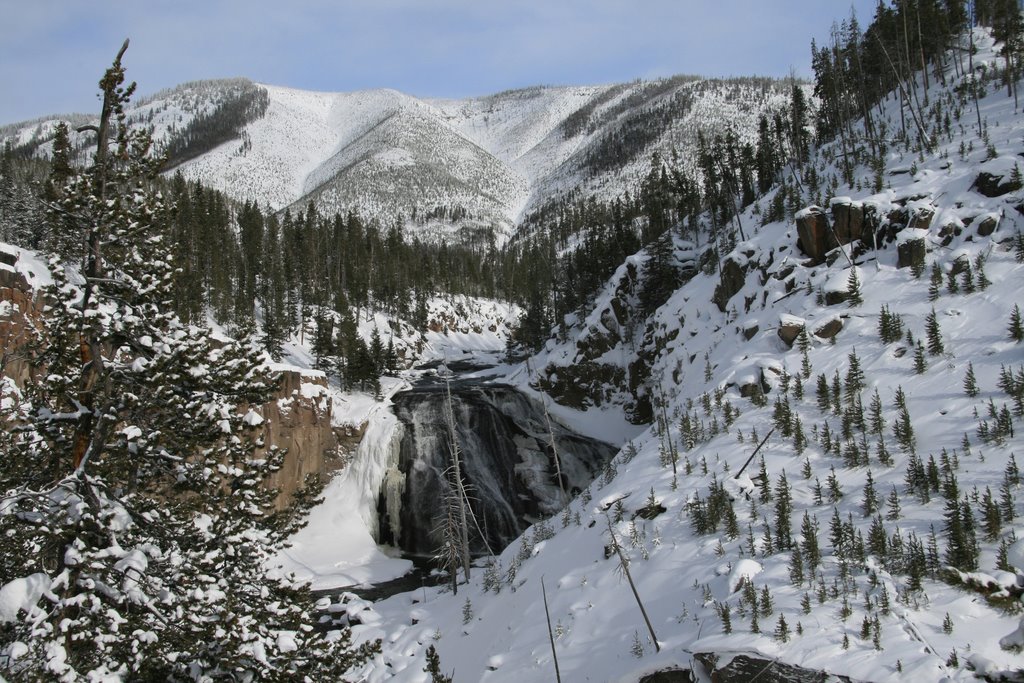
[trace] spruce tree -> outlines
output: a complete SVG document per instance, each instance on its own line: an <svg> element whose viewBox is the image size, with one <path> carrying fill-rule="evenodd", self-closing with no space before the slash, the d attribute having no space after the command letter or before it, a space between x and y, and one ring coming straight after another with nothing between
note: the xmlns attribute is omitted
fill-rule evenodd
<svg viewBox="0 0 1024 683"><path fill-rule="evenodd" d="M352 666L365 662L380 643L352 649L347 630L331 639L314 630L308 591L266 577L265 564L296 529L296 513L274 513L273 493L259 484L281 462L279 453L253 459L257 441L251 428L263 419L249 407L267 401L274 385L250 348L231 342L214 342L209 329L185 325L170 307L175 271L167 233L169 209L150 182L158 168L146 132L129 132L124 111L135 84L125 86L121 61L127 42L100 82L103 98L99 126L89 126L97 141L92 166L71 176L59 200L65 227L74 227L85 247L78 261L66 261L58 249L49 258L54 284L44 291L49 304L35 336L31 361L37 381L27 386L19 404L5 408L4 422L17 418L19 430L4 434L5 467L0 472L0 508L17 513L0 515L0 556L19 559L16 565L0 561L0 585L24 577L45 588L25 616L7 624L0 635L0 650L18 641L23 652L16 660L0 659L0 672L18 678L173 680L231 677L271 680L338 679Z"/></svg>
<svg viewBox="0 0 1024 683"><path fill-rule="evenodd" d="M944 354L944 347L941 336L941 332L934 307L926 318L926 333L928 353L933 356Z"/></svg>
<svg viewBox="0 0 1024 683"><path fill-rule="evenodd" d="M928 300L932 302L936 301L939 297L940 293L939 288L941 287L943 280L942 269L936 260L932 264L928 294Z"/></svg>
<svg viewBox="0 0 1024 683"><path fill-rule="evenodd" d="M1008 328L1010 338L1018 343L1024 341L1024 323L1019 307L1016 303L1012 312Z"/></svg>
<svg viewBox="0 0 1024 683"><path fill-rule="evenodd" d="M792 505L791 489L784 470L779 475L775 491L775 542L778 550L786 550L792 547L791 521Z"/></svg>
<svg viewBox="0 0 1024 683"><path fill-rule="evenodd" d="M850 307L856 307L862 305L864 301L856 266L852 266L847 281L847 302Z"/></svg>
<svg viewBox="0 0 1024 683"><path fill-rule="evenodd" d="M916 374L924 374L927 370L927 361L925 353L925 349L922 343L918 340L914 353L914 369Z"/></svg>
<svg viewBox="0 0 1024 683"><path fill-rule="evenodd" d="M966 396L973 398L978 396L979 390L972 362L969 362L963 381L963 385Z"/></svg>

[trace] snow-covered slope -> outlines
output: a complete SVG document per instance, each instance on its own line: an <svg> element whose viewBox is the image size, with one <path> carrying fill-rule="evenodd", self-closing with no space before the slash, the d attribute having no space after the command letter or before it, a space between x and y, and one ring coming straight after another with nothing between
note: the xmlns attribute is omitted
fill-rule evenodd
<svg viewBox="0 0 1024 683"><path fill-rule="evenodd" d="M1004 91L992 87L980 104L987 129L978 131L951 68L949 90L933 87L929 99L960 115L929 155L898 146L886 158L881 192L872 193L873 172L858 166L852 187L839 182L822 212L837 231L852 214L864 219L862 237L819 262L802 251L794 218L761 226L717 267L713 258L649 317L618 326L617 317L633 303L619 279L643 276L644 252L624 264L587 318L533 360L551 382L589 360L623 372L609 392L627 395L631 378L655 403L657 424L631 439L606 472L568 506L566 513L526 533L454 595L444 589L417 590L371 605L349 598L346 610L359 618L358 637L384 639L384 654L364 672L367 680L426 681L424 650L436 646L444 670L469 681L550 681L555 673L542 593L545 589L559 667L564 680L637 682L645 674L673 667L705 671L704 655L718 655L720 667L745 657L762 671L792 665L866 681L968 680L1024 670L1020 599L1024 582L1020 461L1024 347L1009 331L1024 279L1024 243L1018 245L1024 189L1012 178L1024 145L1024 120ZM561 408L558 417L585 428L596 420L621 425L621 410L613 399L584 413ZM656 647L612 546L613 535L630 561L629 570L661 649ZM840 177L836 150L827 145L812 158L821 178ZM991 71L997 60L992 41L979 34L976 64ZM901 318L902 332L882 340L879 328L882 309ZM676 241L677 260L701 263L702 248ZM899 127L898 101L881 106L892 131ZM809 332L805 350L781 338L803 327ZM977 567L957 555L976 542ZM518 367L507 378L526 387L527 370ZM854 272L863 301L848 301ZM748 227L760 223L752 207L741 219ZM931 113L928 126L939 128L943 118ZM649 370L630 378L640 360Z"/></svg>

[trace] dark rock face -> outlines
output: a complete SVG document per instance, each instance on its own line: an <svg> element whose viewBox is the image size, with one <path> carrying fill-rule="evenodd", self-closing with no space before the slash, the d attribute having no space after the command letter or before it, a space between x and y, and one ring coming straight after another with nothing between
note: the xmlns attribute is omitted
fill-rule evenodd
<svg viewBox="0 0 1024 683"><path fill-rule="evenodd" d="M787 346L791 348L805 326L802 322L791 319L780 323L778 330L778 336Z"/></svg>
<svg viewBox="0 0 1024 683"><path fill-rule="evenodd" d="M826 252L838 246L830 228L828 218L822 207L811 206L796 219L798 238L798 247L816 264L824 263Z"/></svg>
<svg viewBox="0 0 1024 683"><path fill-rule="evenodd" d="M730 299L743 288L746 280L746 270L742 265L732 258L726 258L723 262L720 277L720 283L716 288L713 297L713 301L723 313L727 310L727 305Z"/></svg>
<svg viewBox="0 0 1024 683"><path fill-rule="evenodd" d="M831 339L837 335L843 328L843 323L841 319L835 316L823 324L817 327L813 330L813 334L820 339L827 340Z"/></svg>
<svg viewBox="0 0 1024 683"><path fill-rule="evenodd" d="M825 292L824 297L825 303L827 306L831 306L846 302L850 297L849 291L837 290L832 290Z"/></svg>
<svg viewBox="0 0 1024 683"><path fill-rule="evenodd" d="M462 453L462 473L469 492L474 513L492 551L499 552L533 522L556 512L562 506L559 484L542 407L511 387L499 385L454 385L452 391L456 429ZM406 428L400 446L398 472L388 472L378 499L380 541L398 546L414 555L433 555L442 544L443 501L449 486L446 473L451 463L448 425L445 416L446 393L442 385L427 385L394 396L395 412ZM618 449L572 432L552 422L563 483L567 492L586 486ZM471 551L478 556L487 553L486 546L475 530L471 532ZM388 494L400 491L400 501L386 499Z"/></svg>
<svg viewBox="0 0 1024 683"><path fill-rule="evenodd" d="M991 236L998 224L998 219L994 216L988 216L978 223L976 230L978 236L984 237Z"/></svg>
<svg viewBox="0 0 1024 683"><path fill-rule="evenodd" d="M627 381L626 372L620 367L589 360L579 360L573 364L562 367L547 367L540 380L540 388L561 404L580 409L585 409L591 406L599 406L609 401L617 388L621 388Z"/></svg>
<svg viewBox="0 0 1024 683"><path fill-rule="evenodd" d="M771 387L766 380L763 372L759 372L757 380L753 382L740 385L738 390L742 398L751 398L765 395L770 391Z"/></svg>
<svg viewBox="0 0 1024 683"><path fill-rule="evenodd" d="M840 244L846 244L863 238L864 226L864 212L861 205L847 202L838 202L832 205L833 226L835 237Z"/></svg>
<svg viewBox="0 0 1024 683"><path fill-rule="evenodd" d="M971 188L984 196L992 198L1002 196L1020 188L1021 186L1019 182L1014 182L1013 179L1002 175L996 175L986 172L980 172Z"/></svg>
<svg viewBox="0 0 1024 683"><path fill-rule="evenodd" d="M696 653L693 657L705 667L713 683L747 683L755 680L761 683L821 683L837 681L845 683L853 683L852 679L845 676L839 676L825 672L803 668L764 658L760 655L748 654L737 654L727 658L715 653ZM720 666L719 662L725 659L729 660Z"/></svg>
<svg viewBox="0 0 1024 683"><path fill-rule="evenodd" d="M927 250L924 238L917 239L911 239L900 243L897 248L897 268L916 267L923 267Z"/></svg>

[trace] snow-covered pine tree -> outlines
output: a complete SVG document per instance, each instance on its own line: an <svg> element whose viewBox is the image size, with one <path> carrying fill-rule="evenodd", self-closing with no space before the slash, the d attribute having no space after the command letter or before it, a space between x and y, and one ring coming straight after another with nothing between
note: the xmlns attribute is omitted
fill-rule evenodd
<svg viewBox="0 0 1024 683"><path fill-rule="evenodd" d="M233 342L214 341L208 330L184 325L171 308L174 267L166 234L168 208L148 183L159 167L145 132L128 132L123 109L135 86L125 86L121 61L127 41L100 82L104 104L99 125L87 127L96 134L97 148L91 168L72 174L54 198L54 213L70 231L61 236L84 244L80 263L63 261L57 244L50 261L54 283L45 292L48 304L34 341L31 363L35 380L3 415L0 511L0 585L27 588L16 617L0 631L0 672L13 679L88 680L109 679L154 680L258 677L262 680L334 680L368 659L379 643L352 648L347 630L335 639L314 630L308 591L267 578L265 564L295 527L295 516L273 513L272 494L259 484L280 459L253 460L252 426L262 421L248 406L265 401L274 386L249 349Z"/></svg>

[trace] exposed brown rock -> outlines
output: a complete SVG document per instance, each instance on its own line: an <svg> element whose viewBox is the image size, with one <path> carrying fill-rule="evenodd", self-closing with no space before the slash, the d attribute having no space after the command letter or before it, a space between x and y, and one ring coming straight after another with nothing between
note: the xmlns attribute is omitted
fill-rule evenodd
<svg viewBox="0 0 1024 683"><path fill-rule="evenodd" d="M823 263L827 252L838 245L831 232L827 215L821 207L811 206L798 214L796 221L798 237L798 247L816 264Z"/></svg>
<svg viewBox="0 0 1024 683"><path fill-rule="evenodd" d="M720 283L716 288L712 299L721 312L725 312L730 299L745 286L746 270L741 264L734 259L728 257L723 261L720 276Z"/></svg>
<svg viewBox="0 0 1024 683"><path fill-rule="evenodd" d="M805 326L805 322L801 319L787 315L780 318L780 325L778 329L778 335L787 346L791 348Z"/></svg>
<svg viewBox="0 0 1024 683"><path fill-rule="evenodd" d="M344 461L342 456L356 449L366 426L332 427L333 402L326 390L326 379L321 375L305 374L299 371L286 371L281 373L278 397L256 410L265 420L262 426L262 436L266 444L256 455L266 452L271 445L287 451L280 469L267 479L266 485L278 490L277 505L280 510L286 507L294 493L302 487L308 475L327 475L341 468Z"/></svg>
<svg viewBox="0 0 1024 683"><path fill-rule="evenodd" d="M843 322L839 316L833 316L824 322L816 326L813 331L814 336L824 340L828 340L834 338L843 328Z"/></svg>

